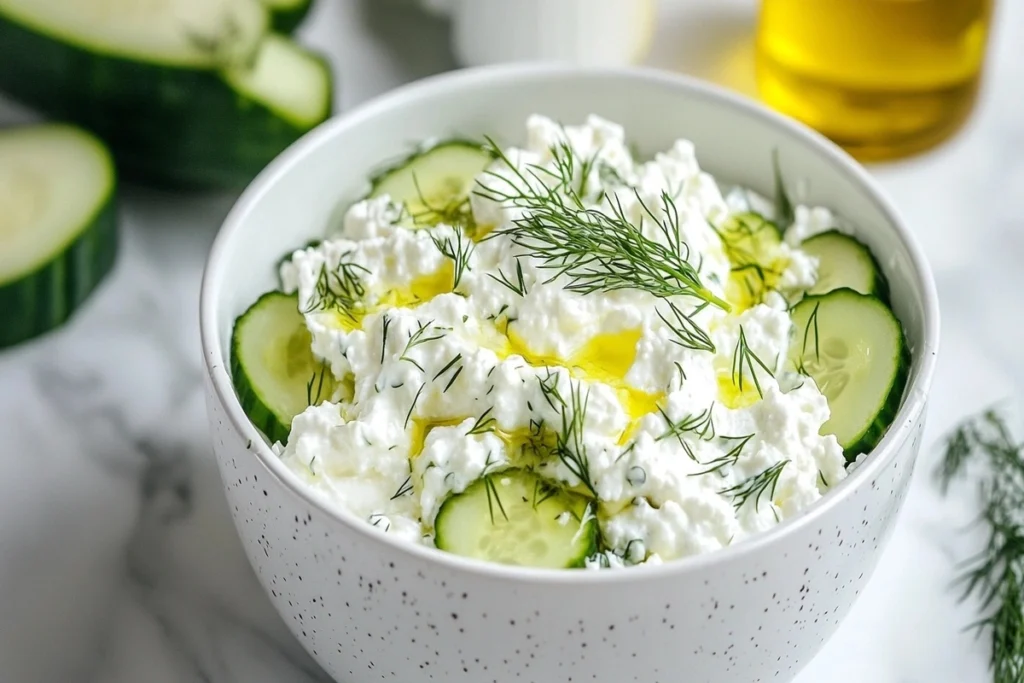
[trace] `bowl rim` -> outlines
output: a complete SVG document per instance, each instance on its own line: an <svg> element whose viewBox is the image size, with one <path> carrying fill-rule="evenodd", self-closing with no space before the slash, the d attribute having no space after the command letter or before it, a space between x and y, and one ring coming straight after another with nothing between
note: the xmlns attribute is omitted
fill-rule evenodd
<svg viewBox="0 0 1024 683"><path fill-rule="evenodd" d="M376 96L318 125L270 162L242 192L224 220L209 251L202 278L199 323L205 370L210 378L212 390L238 435L254 444L250 451L267 473L300 502L369 541L450 570L524 583L571 584L615 583L686 575L751 554L801 531L875 477L894 458L910 424L924 419L938 351L940 321L937 291L931 269L916 237L907 227L887 193L859 162L822 134L746 96L698 78L651 67L585 67L548 63L515 63L465 68L418 79ZM922 302L923 338L911 361L910 380L904 394L904 401L883 439L846 478L808 508L775 526L725 548L651 565L637 565L621 571L577 571L510 566L464 557L392 537L332 505L316 491L305 485L285 466L244 414L229 375L229 348L221 341L216 304L224 284L222 274L229 238L245 228L247 216L272 185L304 162L305 158L329 138L404 101L420 99L436 91L459 91L483 82L556 79L579 78L622 78L688 91L724 107L766 120L785 138L804 140L846 175L872 201L905 246L916 271Z"/></svg>

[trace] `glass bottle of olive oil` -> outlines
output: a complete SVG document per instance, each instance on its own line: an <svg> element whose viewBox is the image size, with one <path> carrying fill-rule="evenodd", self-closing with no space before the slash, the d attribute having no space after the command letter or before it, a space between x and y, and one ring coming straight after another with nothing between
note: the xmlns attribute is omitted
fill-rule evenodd
<svg viewBox="0 0 1024 683"><path fill-rule="evenodd" d="M974 103L985 54L993 0L762 0L757 37L757 78L760 95L767 104L819 130L859 158L868 160L898 157L928 148L952 134L968 116Z"/></svg>

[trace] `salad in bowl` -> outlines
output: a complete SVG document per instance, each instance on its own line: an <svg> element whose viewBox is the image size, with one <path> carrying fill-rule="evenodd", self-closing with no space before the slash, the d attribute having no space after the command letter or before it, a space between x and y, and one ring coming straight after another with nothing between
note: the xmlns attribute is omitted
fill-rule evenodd
<svg viewBox="0 0 1024 683"><path fill-rule="evenodd" d="M777 195L771 200L744 187L726 187L701 168L694 143L682 137L646 160L632 153L625 128L595 114L574 125L533 113L525 122L522 147L500 145L491 137L426 141L406 159L373 175L368 195L349 206L337 231L287 254L278 268L280 282L239 317L233 332L232 377L247 413L285 463L317 497L394 537L469 557L508 564L552 568L613 568L666 561L727 547L799 514L847 476L847 464L876 445L899 408L911 359L902 326L888 306L886 281L873 255L846 222L826 208L792 205L776 158Z"/></svg>

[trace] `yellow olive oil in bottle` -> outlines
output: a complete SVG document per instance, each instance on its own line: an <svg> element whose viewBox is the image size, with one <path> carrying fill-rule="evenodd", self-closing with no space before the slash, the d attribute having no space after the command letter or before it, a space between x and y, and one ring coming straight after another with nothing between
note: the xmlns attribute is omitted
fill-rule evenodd
<svg viewBox="0 0 1024 683"><path fill-rule="evenodd" d="M867 160L898 157L928 148L952 134L968 116L973 106L986 50L992 0L762 0L757 37L757 78L760 95L767 104L819 130L859 158Z"/></svg>

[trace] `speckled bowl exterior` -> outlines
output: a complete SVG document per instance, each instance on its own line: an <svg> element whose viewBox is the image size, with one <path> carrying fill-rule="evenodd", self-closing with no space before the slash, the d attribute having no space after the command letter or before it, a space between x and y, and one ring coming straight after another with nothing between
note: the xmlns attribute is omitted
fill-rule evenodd
<svg viewBox="0 0 1024 683"><path fill-rule="evenodd" d="M344 683L443 681L447 683L666 682L748 683L791 680L833 632L871 576L904 499L920 443L938 340L937 300L929 269L911 234L866 172L826 139L747 100L685 77L647 70L591 70L523 65L462 70L403 87L322 125L274 161L246 191L228 217L211 252L202 288L201 325L209 416L217 459L235 524L258 578L295 635L330 674ZM883 443L815 506L766 533L710 555L619 571L551 571L491 565L397 542L309 494L246 420L231 386L228 357L232 321L263 291L276 285L273 266L282 254L335 226L343 208L363 191L367 172L407 151L411 143L431 136L493 134L506 144L523 141L525 117L537 111L573 123L593 112L623 124L644 154L667 147L678 136L694 140L701 165L716 176L771 193L771 151L777 147L787 178L801 186L799 200L832 206L862 228L859 235L879 257L912 349L913 363L903 405Z"/></svg>

